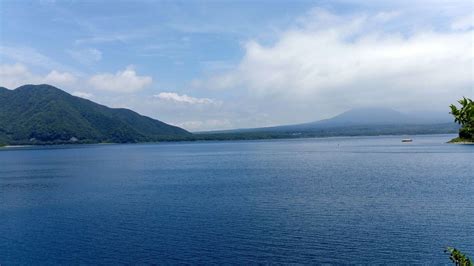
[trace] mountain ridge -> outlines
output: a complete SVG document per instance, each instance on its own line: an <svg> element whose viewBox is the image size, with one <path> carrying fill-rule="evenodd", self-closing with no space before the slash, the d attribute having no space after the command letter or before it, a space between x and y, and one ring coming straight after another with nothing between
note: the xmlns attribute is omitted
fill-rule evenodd
<svg viewBox="0 0 474 266"><path fill-rule="evenodd" d="M417 120L410 117L410 116L394 110L390 108L372 107L368 108L354 108L339 114L331 118L307 123L305 124L372 124L384 124L403 123L407 123L418 122Z"/></svg>
<svg viewBox="0 0 474 266"><path fill-rule="evenodd" d="M185 139L193 134L183 129L142 115L131 110L120 108L110 108L92 101L71 95L66 92L47 84L35 85L28 84L6 92L0 89L0 141L10 144L36 144L79 143L91 143L108 142L127 143L168 140L176 140Z"/></svg>
<svg viewBox="0 0 474 266"><path fill-rule="evenodd" d="M267 127L234 129L200 132L194 132L199 134L212 133L235 133L258 132L290 132L297 133L303 131L323 130L327 128L338 128L361 127L375 127L379 126L383 127L396 126L411 126L451 124L456 125L448 119L434 119L419 117L403 113L390 108L376 107L367 107L365 108L354 108L341 113L330 118L309 122L296 124L272 126Z"/></svg>

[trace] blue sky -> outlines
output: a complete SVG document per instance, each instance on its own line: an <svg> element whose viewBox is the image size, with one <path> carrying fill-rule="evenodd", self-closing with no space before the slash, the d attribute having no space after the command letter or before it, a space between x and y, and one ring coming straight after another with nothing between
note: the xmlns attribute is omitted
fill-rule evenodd
<svg viewBox="0 0 474 266"><path fill-rule="evenodd" d="M237 63L243 54L240 42L256 36L265 37L266 33L278 24L285 24L285 15L288 21L312 6L309 1L293 4L282 2L276 5L269 1L252 3L248 2L216 1L211 2L173 1L164 2L150 1L2 1L2 45L35 50L67 66L72 70L88 74L103 71L114 71L131 64L141 73L158 77L161 84L177 88L185 86L186 82L216 68L224 68ZM70 52L86 52L92 49L100 51L100 60L83 58L82 62L73 56ZM50 71L49 66L39 64L33 67L43 67L45 71Z"/></svg>
<svg viewBox="0 0 474 266"><path fill-rule="evenodd" d="M401 110L443 111L447 104L462 96L473 96L473 5L471 1L187 1L2 1L0 5L0 85L12 89L24 83L50 83L76 95L114 107L127 107L149 116L192 130L203 130L263 126L310 121L325 118L351 108L382 105Z"/></svg>

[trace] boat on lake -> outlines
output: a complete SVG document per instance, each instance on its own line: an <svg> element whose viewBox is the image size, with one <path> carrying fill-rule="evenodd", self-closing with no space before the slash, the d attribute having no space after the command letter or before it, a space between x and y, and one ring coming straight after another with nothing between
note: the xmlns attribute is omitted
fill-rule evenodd
<svg viewBox="0 0 474 266"><path fill-rule="evenodd" d="M405 138L407 139L402 139L402 142L412 142L413 140L409 138Z"/></svg>

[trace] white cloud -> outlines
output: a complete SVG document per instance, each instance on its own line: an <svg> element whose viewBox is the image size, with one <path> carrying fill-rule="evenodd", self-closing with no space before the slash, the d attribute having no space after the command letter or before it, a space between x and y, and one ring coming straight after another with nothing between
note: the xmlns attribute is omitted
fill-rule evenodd
<svg viewBox="0 0 474 266"><path fill-rule="evenodd" d="M297 26L282 32L276 42L271 45L264 45L253 39L245 43L245 54L237 67L230 71L212 76L208 79L198 80L193 83L195 87L232 90L245 90L250 97L266 100L262 104L273 101L286 104L286 107L306 105L322 109L336 109L340 110L363 105L388 105L393 107L420 106L424 107L443 106L461 96L471 93L474 82L473 57L473 31L438 32L431 30L419 31L415 29L409 34L391 31L384 31L384 23L398 15L397 13L382 13L371 15L341 16L317 10L297 21ZM283 106L272 105L274 113Z"/></svg>
<svg viewBox="0 0 474 266"><path fill-rule="evenodd" d="M218 102L208 98L197 98L186 95L187 94L180 95L176 93L172 92L162 92L160 93L154 96L154 97L162 100L171 101L179 103L194 104L217 104Z"/></svg>
<svg viewBox="0 0 474 266"><path fill-rule="evenodd" d="M24 65L16 63L12 65L4 64L0 65L0 85L10 89L13 89L24 84L24 81L29 81L35 79L35 78L28 70Z"/></svg>
<svg viewBox="0 0 474 266"><path fill-rule="evenodd" d="M73 50L68 50L67 53L73 58L77 61L83 64L88 65L92 64L101 60L102 58L102 53L100 50L93 48L87 48L89 49Z"/></svg>
<svg viewBox="0 0 474 266"><path fill-rule="evenodd" d="M201 131L219 129L228 129L232 127L232 123L227 119L221 119L223 120L215 119L210 119L208 120L200 120L188 121L180 123L177 124L177 126L184 128L191 131Z"/></svg>
<svg viewBox="0 0 474 266"><path fill-rule="evenodd" d="M72 94L72 95L83 98L88 99L90 99L94 97L95 96L91 93L84 92L80 91L74 91Z"/></svg>
<svg viewBox="0 0 474 266"><path fill-rule="evenodd" d="M379 22L387 22L391 20L392 20L400 15L400 12L395 11L392 11L388 12L380 12L378 13L373 17L374 21Z"/></svg>
<svg viewBox="0 0 474 266"><path fill-rule="evenodd" d="M9 65L7 64L0 65L0 85L12 89L16 88L22 85L29 84L41 84L45 83L60 87L73 85L77 79L73 74L66 72L60 72L53 70L46 75L40 75L31 73L29 69L25 65L18 63Z"/></svg>
<svg viewBox="0 0 474 266"><path fill-rule="evenodd" d="M43 83L51 84L55 84L61 86L65 86L70 85L76 82L77 78L72 74L71 73L63 72L62 73L55 70L53 70L43 78Z"/></svg>
<svg viewBox="0 0 474 266"><path fill-rule="evenodd" d="M113 33L109 34L101 33L100 35L96 36L92 36L85 38L75 40L75 44L77 45L90 44L98 44L115 42L119 42L124 43L132 39L141 37L144 34L141 32L130 32L125 34L117 33Z"/></svg>
<svg viewBox="0 0 474 266"><path fill-rule="evenodd" d="M149 76L141 76L137 75L137 74L132 66L128 66L125 70L116 72L115 74L106 73L98 74L93 76L89 79L89 83L97 89L102 90L115 92L128 93L135 92L141 90L152 83L152 78Z"/></svg>

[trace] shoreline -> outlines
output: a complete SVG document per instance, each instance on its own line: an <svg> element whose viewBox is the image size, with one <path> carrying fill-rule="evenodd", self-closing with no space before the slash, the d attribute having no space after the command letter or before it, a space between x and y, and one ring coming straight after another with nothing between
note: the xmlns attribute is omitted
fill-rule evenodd
<svg viewBox="0 0 474 266"><path fill-rule="evenodd" d="M2 148L16 148L27 147L40 146L42 145L3 145L5 146L0 146L0 150Z"/></svg>
<svg viewBox="0 0 474 266"><path fill-rule="evenodd" d="M463 139L458 137L456 137L446 143L451 144L455 144L470 145L474 145L474 140Z"/></svg>
<svg viewBox="0 0 474 266"><path fill-rule="evenodd" d="M175 143L183 143L206 142L223 142L228 141L232 142L237 141L253 141L276 140L287 140L310 139L323 139L346 138L352 138L359 137L363 138L378 137L385 137L422 136L426 136L453 135L453 133L446 133L432 134L428 133L426 134L393 134L371 135L358 135L324 136L300 137L264 138L257 138L225 139L199 139L177 140L165 140L161 141L141 142L117 143L105 142L107 143L62 143L54 144L50 143L40 144L33 144L27 145L23 144L17 145L10 145L0 146L0 150L5 149L23 148L34 147L50 147L73 146L77 146L108 145L129 145L152 144ZM446 142L446 144L474 144L474 142L451 142L452 140Z"/></svg>
<svg viewBox="0 0 474 266"><path fill-rule="evenodd" d="M449 141L449 142L446 143L448 144L452 144L467 145L474 145L474 142L466 141L453 142Z"/></svg>

